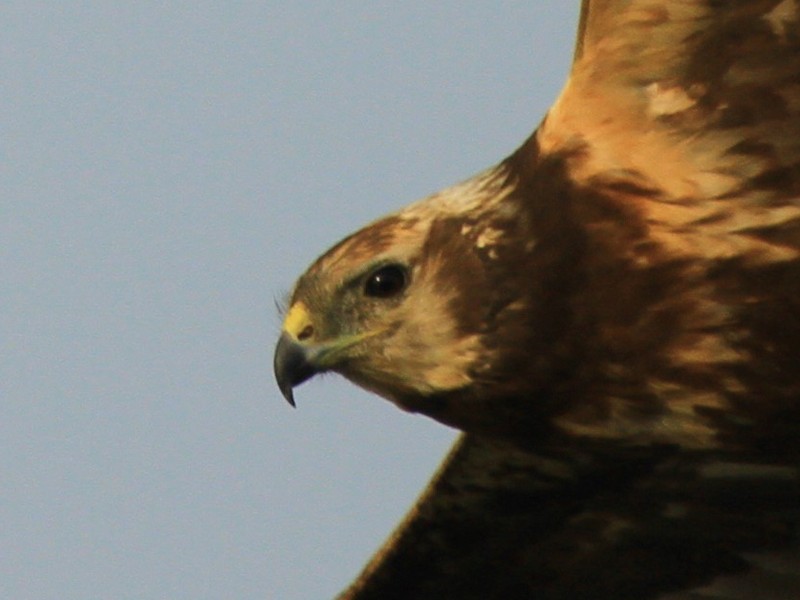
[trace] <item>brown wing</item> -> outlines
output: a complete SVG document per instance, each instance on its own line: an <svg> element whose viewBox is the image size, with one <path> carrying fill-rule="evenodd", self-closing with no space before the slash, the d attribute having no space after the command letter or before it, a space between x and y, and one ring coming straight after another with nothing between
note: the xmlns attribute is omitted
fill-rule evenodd
<svg viewBox="0 0 800 600"><path fill-rule="evenodd" d="M798 415L800 336L800 10L797 0L660 2L640 0L583 3L580 40L572 72L564 91L533 138L511 161L524 167L520 181L535 179L543 158L560 161L571 191L565 200L573 227L581 231L586 249L582 262L572 269L585 273L570 301L576 308L572 331L575 346L590 352L587 386L570 391L600 399L590 403L579 401L558 420L564 428L576 434L624 436L652 441L670 441L693 447L713 444L724 432L728 443L750 444L777 435L775 420ZM606 419L598 416L597 404L604 408Z"/></svg>
<svg viewBox="0 0 800 600"><path fill-rule="evenodd" d="M573 70L563 93L534 136L506 161L513 198L521 198L554 228L537 239L537 252L555 257L541 268L567 271L572 279L559 302L568 308L559 344L578 353L548 394L564 403L547 435L524 442L464 435L410 515L343 598L723 599L784 599L800 597L800 201L800 7L795 0L584 1ZM582 246L563 262L559 243L578 239Z"/></svg>
<svg viewBox="0 0 800 600"><path fill-rule="evenodd" d="M514 599L605 600L659 598L674 600L726 599L773 600L795 598L800 590L800 552L796 530L800 525L800 481L796 467L758 462L726 462L725 458L699 453L689 456L671 449L600 448L570 442L539 454L466 435L462 437L414 509L341 599Z"/></svg>
<svg viewBox="0 0 800 600"><path fill-rule="evenodd" d="M800 209L794 201L800 192L800 92L799 9L795 0L713 2L709 0L670 2L641 0L632 2L608 1L585 2L582 9L581 34L571 75L562 94L538 132L537 139L542 154L572 153L568 163L569 176L578 186L623 186L632 192L649 192L637 197L640 213L652 227L651 236L676 251L722 255L748 248L766 260L791 257L796 247L782 248L786 241L755 240L751 230L798 220ZM711 249L691 247L713 241ZM684 229L701 224L696 233Z"/></svg>

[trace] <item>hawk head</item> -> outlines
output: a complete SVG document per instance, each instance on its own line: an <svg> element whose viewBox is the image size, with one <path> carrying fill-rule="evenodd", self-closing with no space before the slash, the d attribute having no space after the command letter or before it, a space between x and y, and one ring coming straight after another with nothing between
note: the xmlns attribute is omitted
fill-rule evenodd
<svg viewBox="0 0 800 600"><path fill-rule="evenodd" d="M541 307L549 302L531 298L543 288L530 282L537 244L531 216L515 198L505 165L496 168L375 222L345 239L315 261L295 286L274 358L275 375L284 397L293 404L293 388L319 372L333 371L409 410L422 412L448 424L470 429L481 416L480 406L502 397L518 396L520 389L510 390L505 383L514 381L519 389L520 373L545 367L547 353L541 352L542 361L531 361L529 351L541 344L552 324L532 325L540 311L531 309L532 302ZM542 380L534 375L522 381Z"/></svg>
<svg viewBox="0 0 800 600"><path fill-rule="evenodd" d="M477 256L458 232L456 222L428 221L416 217L394 216L381 220L345 239L316 261L298 281L292 296L275 356L275 372L282 392L292 403L292 387L323 371L336 371L359 385L408 408L421 398L459 389L469 385L480 354L481 297L484 292L484 271Z"/></svg>

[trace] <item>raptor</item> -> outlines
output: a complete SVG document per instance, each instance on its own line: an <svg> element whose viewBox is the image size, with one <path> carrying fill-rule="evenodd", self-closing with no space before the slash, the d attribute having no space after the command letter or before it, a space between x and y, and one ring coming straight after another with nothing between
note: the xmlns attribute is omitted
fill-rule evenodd
<svg viewBox="0 0 800 600"><path fill-rule="evenodd" d="M563 92L531 136L505 160L470 179L397 211L344 239L312 264L295 286L275 354L275 375L283 395L293 403L293 388L318 373L332 370L398 405L464 432L408 516L341 599L656 599L667 600L800 598L800 5L797 0L585 0L582 9L573 64Z"/></svg>

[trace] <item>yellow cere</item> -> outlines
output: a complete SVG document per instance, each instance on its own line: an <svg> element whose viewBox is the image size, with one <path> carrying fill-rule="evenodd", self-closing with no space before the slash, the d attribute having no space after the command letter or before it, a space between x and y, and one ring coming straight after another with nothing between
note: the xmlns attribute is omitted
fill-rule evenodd
<svg viewBox="0 0 800 600"><path fill-rule="evenodd" d="M283 330L296 339L300 336L299 335L311 322L306 306L301 302L296 302L290 309L284 321Z"/></svg>

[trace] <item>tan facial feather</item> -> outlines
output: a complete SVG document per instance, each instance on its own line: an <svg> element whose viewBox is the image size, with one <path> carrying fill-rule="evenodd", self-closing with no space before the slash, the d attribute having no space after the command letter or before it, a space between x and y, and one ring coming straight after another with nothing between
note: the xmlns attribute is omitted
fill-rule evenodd
<svg viewBox="0 0 800 600"><path fill-rule="evenodd" d="M418 393L425 394L448 391L467 385L470 381L468 374L469 368L478 356L479 339L477 335L464 335L452 310L453 301L457 301L462 291L451 286L443 286L441 272L453 267L440 254L419 267L408 295L395 317L401 324L391 338L385 341L383 351L387 369L395 374Z"/></svg>

